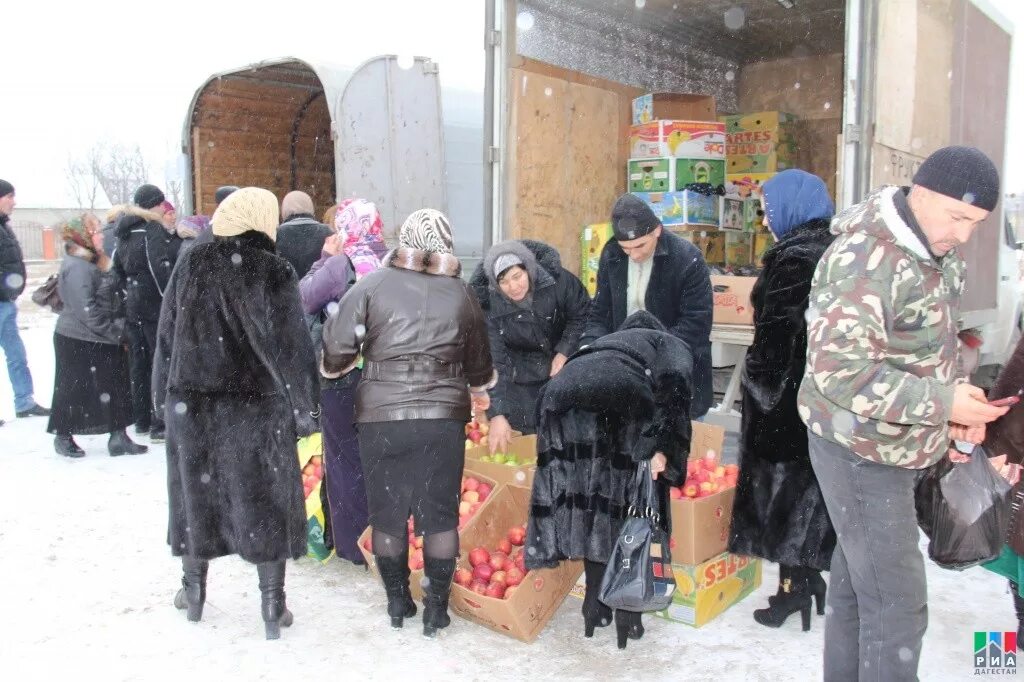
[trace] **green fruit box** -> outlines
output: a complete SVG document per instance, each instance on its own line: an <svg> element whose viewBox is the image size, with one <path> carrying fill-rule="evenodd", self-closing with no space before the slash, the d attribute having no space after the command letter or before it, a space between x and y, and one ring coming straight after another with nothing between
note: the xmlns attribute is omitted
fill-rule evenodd
<svg viewBox="0 0 1024 682"><path fill-rule="evenodd" d="M614 238L612 223L599 223L583 227L581 238L581 265L580 278L591 297L596 296L598 267L601 255L606 244Z"/></svg>
<svg viewBox="0 0 1024 682"><path fill-rule="evenodd" d="M629 192L660 192L681 191L688 185L693 183L710 184L714 186L724 186L726 181L726 159L703 159L660 157L661 158L629 159L628 164L627 183Z"/></svg>
<svg viewBox="0 0 1024 682"><path fill-rule="evenodd" d="M473 478L480 482L491 486L491 492L459 531L460 542L464 544L463 535L474 525L490 504L498 487L498 483L492 479L479 473L466 470L464 474L463 486L467 478ZM372 527L368 526L358 538L357 543L369 570L374 576L379 576L374 557L371 543ZM422 567L413 569L411 565L410 590L414 599L421 600L423 596L422 582L424 577ZM422 560L422 545L418 548L411 544L409 551L411 563L417 559ZM415 541L422 542L422 536L416 536Z"/></svg>
<svg viewBox="0 0 1024 682"><path fill-rule="evenodd" d="M504 598L485 596L454 582L449 605L452 611L461 617L497 632L527 643L534 641L553 616L583 571L582 562L565 560L556 568L529 571L518 586L511 588ZM524 487L507 485L499 488L490 502L460 537L461 558L459 566L469 566L468 555L476 546L491 550L507 537L510 528L527 524L531 490Z"/></svg>
<svg viewBox="0 0 1024 682"><path fill-rule="evenodd" d="M537 455L535 435L521 435L513 437L506 452L491 454L488 446L477 446L466 451L466 467L491 478L499 484L523 486L528 488L532 486ZM512 458L512 463L507 462L507 458Z"/></svg>

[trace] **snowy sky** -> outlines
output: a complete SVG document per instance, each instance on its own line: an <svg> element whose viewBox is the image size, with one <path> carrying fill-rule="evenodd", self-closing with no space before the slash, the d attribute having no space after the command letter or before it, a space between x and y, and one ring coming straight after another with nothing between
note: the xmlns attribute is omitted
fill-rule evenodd
<svg viewBox="0 0 1024 682"><path fill-rule="evenodd" d="M259 60L287 56L341 64L357 64L376 54L425 55L439 62L443 83L456 87L483 88L483 0L290 0L256 12L237 2L179 0L162 4L101 0L73 4L48 0L9 0L0 14L0 45L4 66L0 85L2 133L0 137L0 177L14 183L22 207L71 204L64 173L69 156L80 156L97 141L139 143L154 169L152 180L162 184L163 162L179 149L184 116L195 90L212 74ZM1019 120L1024 111L1024 48L1015 49L1010 120ZM1024 32L1024 3L1019 0L988 0L1011 18ZM1024 190L1024 156L1010 153L1007 186ZM1010 149L1020 149L1024 142L1024 127L1011 128Z"/></svg>

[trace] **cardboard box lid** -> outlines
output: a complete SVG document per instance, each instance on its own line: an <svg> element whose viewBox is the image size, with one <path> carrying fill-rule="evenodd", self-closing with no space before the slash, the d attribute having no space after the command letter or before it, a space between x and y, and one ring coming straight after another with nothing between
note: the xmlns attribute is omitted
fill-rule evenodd
<svg viewBox="0 0 1024 682"><path fill-rule="evenodd" d="M702 458L710 450L715 452L716 458L720 459L724 443L725 431L723 427L702 422L692 421L691 444L689 458L693 459Z"/></svg>

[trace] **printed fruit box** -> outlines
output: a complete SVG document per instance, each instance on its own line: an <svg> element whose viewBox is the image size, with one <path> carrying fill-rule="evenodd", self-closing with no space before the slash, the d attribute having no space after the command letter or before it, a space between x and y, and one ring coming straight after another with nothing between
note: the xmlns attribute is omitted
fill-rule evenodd
<svg viewBox="0 0 1024 682"><path fill-rule="evenodd" d="M744 199L760 200L762 184L777 173L731 173L726 175L725 192L727 196L737 196Z"/></svg>
<svg viewBox="0 0 1024 682"><path fill-rule="evenodd" d="M703 121L657 120L644 124L631 126L629 139L630 156L638 158L659 157L681 157L695 159L724 159L726 147L725 132L725 124L721 122Z"/></svg>
<svg viewBox="0 0 1024 682"><path fill-rule="evenodd" d="M489 477L500 484L523 486L528 488L532 486L536 463L536 435L520 435L513 437L506 452L491 454L488 446L478 446L466 451L466 468Z"/></svg>
<svg viewBox="0 0 1024 682"><path fill-rule="evenodd" d="M713 322L717 324L753 325L753 309L750 300L751 291L757 279L756 277L747 277L723 275L712 275L711 280L713 291Z"/></svg>
<svg viewBox="0 0 1024 682"><path fill-rule="evenodd" d="M614 238L612 223L599 223L583 227L581 238L581 252L582 256L580 276L581 280L591 297L596 296L597 278L600 258L606 243Z"/></svg>
<svg viewBox="0 0 1024 682"><path fill-rule="evenodd" d="M646 159L629 159L627 183L630 192L664 192L685 190L686 186L695 183L710 184L716 187L725 185L726 179L726 161L722 159L702 159L661 157Z"/></svg>
<svg viewBox="0 0 1024 682"><path fill-rule="evenodd" d="M476 521L469 526L460 538L461 554L449 605L452 611L462 617L497 632L528 643L534 640L553 616L582 572L582 561L563 561L557 568L525 571L523 547L531 490L520 486L501 486ZM499 580L494 577L503 572Z"/></svg>
<svg viewBox="0 0 1024 682"><path fill-rule="evenodd" d="M691 191L680 191L678 192L633 192L649 205L661 223L666 227L685 226L718 227L720 205L718 196L709 196Z"/></svg>
<svg viewBox="0 0 1024 682"><path fill-rule="evenodd" d="M298 441L297 449L303 484L305 509L307 521L307 556L324 563L328 562L335 552L328 548L324 533L326 525L323 505L322 486L324 471L322 437L322 433L315 433Z"/></svg>
<svg viewBox="0 0 1024 682"><path fill-rule="evenodd" d="M696 565L673 564L673 570L678 588L669 607L663 611L655 612L657 616L673 622L681 623L696 627L702 627L723 613L730 607L748 596L760 586L762 578L762 560L725 552Z"/></svg>
<svg viewBox="0 0 1024 682"><path fill-rule="evenodd" d="M733 266L743 266L752 264L752 250L754 239L754 235L746 232L742 233L731 232L726 235L726 265Z"/></svg>
<svg viewBox="0 0 1024 682"><path fill-rule="evenodd" d="M494 480L475 472L467 471L463 475L462 494L464 498L470 487L478 496L477 500L464 509L461 505L467 500L460 502L459 534L461 539L465 531L477 517L478 513L486 509L498 485ZM409 548L410 590L414 599L421 600L423 596L423 536L415 536L412 517L410 517L407 528ZM375 576L379 577L372 551L372 527L368 526L360 536L357 542L368 568Z"/></svg>
<svg viewBox="0 0 1024 682"><path fill-rule="evenodd" d="M729 173L770 173L794 167L797 149L791 125L797 120L794 116L783 112L768 111L720 117L726 128L726 151Z"/></svg>
<svg viewBox="0 0 1024 682"><path fill-rule="evenodd" d="M723 196L718 198L721 206L720 211L721 218L720 223L721 229L726 230L742 231L745 227L745 206L746 200L733 196Z"/></svg>

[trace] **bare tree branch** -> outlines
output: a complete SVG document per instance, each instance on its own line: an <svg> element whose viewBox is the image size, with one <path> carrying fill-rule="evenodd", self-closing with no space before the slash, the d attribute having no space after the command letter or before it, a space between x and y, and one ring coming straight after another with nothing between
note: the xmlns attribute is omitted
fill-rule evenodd
<svg viewBox="0 0 1024 682"><path fill-rule="evenodd" d="M86 160L69 158L65 170L65 174L70 191L76 202L76 208L95 210L100 186L99 180L91 169L91 164Z"/></svg>
<svg viewBox="0 0 1024 682"><path fill-rule="evenodd" d="M94 209L99 188L103 189L112 205L126 204L131 202L136 189L147 181L147 166L139 146L130 149L120 144L101 142L89 149L83 157L76 159L69 159L66 175L71 191L83 208Z"/></svg>

